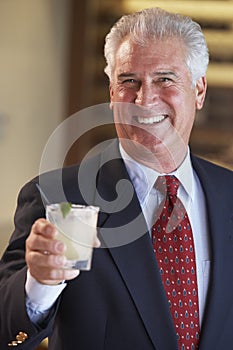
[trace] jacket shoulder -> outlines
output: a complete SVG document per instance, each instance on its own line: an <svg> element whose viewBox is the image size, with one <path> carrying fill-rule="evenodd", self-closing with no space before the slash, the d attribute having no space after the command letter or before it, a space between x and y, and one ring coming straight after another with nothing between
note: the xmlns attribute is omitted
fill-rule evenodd
<svg viewBox="0 0 233 350"><path fill-rule="evenodd" d="M226 176L232 178L233 178L233 171L230 169L220 165L212 162L206 159L193 155L191 157L193 165L195 169L200 170L207 171L218 176Z"/></svg>

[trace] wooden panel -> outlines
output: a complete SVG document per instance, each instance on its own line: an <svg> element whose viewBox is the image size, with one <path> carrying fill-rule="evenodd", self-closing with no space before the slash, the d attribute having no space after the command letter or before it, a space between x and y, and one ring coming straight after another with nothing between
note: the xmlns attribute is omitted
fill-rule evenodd
<svg viewBox="0 0 233 350"><path fill-rule="evenodd" d="M233 2L228 0L224 1L225 0L215 1L211 0L207 1L198 0L188 1L180 1L172 0L174 1L137 0L124 0L123 3L123 9L128 12L131 12L141 10L142 8L157 7L161 7L166 10L185 14L197 19L201 21L215 22L227 22L232 23L233 6Z"/></svg>

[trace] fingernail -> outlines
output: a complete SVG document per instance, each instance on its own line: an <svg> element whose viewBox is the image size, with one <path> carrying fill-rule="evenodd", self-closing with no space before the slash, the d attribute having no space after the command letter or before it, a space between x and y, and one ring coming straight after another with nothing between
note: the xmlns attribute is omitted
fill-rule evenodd
<svg viewBox="0 0 233 350"><path fill-rule="evenodd" d="M64 243L60 241L56 242L55 246L55 250L57 253L61 253L64 252L66 247Z"/></svg>
<svg viewBox="0 0 233 350"><path fill-rule="evenodd" d="M66 275L65 275L67 280L75 278L80 274L80 270L66 270Z"/></svg>
<svg viewBox="0 0 233 350"><path fill-rule="evenodd" d="M46 234L49 235L52 233L53 229L49 226L47 227L46 228Z"/></svg>
<svg viewBox="0 0 233 350"><path fill-rule="evenodd" d="M55 257L55 263L60 266L65 264L66 259L65 256L61 255L59 255Z"/></svg>

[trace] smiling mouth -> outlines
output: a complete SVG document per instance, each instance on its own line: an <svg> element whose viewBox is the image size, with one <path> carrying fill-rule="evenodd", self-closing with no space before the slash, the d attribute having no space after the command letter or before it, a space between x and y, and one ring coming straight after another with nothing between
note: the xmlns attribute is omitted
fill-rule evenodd
<svg viewBox="0 0 233 350"><path fill-rule="evenodd" d="M157 115L159 116L149 117L142 117L138 116L137 119L137 121L141 124L154 124L159 123L166 119L167 117L167 115Z"/></svg>

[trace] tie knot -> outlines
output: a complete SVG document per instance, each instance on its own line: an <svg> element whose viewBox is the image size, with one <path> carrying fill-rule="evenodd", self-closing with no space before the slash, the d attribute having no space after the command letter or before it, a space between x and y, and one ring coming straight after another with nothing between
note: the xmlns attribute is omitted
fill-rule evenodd
<svg viewBox="0 0 233 350"><path fill-rule="evenodd" d="M169 196L176 196L177 194L178 189L179 185L179 181L175 176L171 175L166 175L164 176L159 176L156 182L156 188L162 192L162 193L166 192Z"/></svg>

